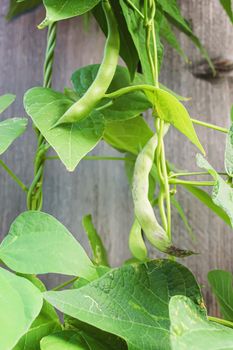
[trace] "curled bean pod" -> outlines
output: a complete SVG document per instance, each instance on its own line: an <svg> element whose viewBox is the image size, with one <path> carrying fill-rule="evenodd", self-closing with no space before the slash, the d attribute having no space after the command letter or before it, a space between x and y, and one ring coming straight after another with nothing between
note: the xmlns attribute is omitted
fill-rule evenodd
<svg viewBox="0 0 233 350"><path fill-rule="evenodd" d="M193 254L193 252L177 248L173 246L171 240L164 229L158 222L154 213L154 211L148 198L149 182L149 175L154 162L154 157L158 142L157 134L154 134L150 140L147 143L139 154L136 161L134 171L132 192L134 204L135 215L149 242L160 251L167 254L175 256L180 257L188 256ZM165 124L164 132L166 133L169 125Z"/></svg>
<svg viewBox="0 0 233 350"><path fill-rule="evenodd" d="M140 225L137 219L135 218L134 222L130 231L129 240L129 248L131 252L134 257L141 261L145 261L147 258L147 249L144 241L142 235L142 230Z"/></svg>
<svg viewBox="0 0 233 350"><path fill-rule="evenodd" d="M86 92L81 99L71 106L67 111L58 121L54 126L65 123L71 123L80 121L86 118L96 106L99 102L104 96L110 85L116 70L118 62L119 55L120 41L119 36L118 25L116 21L114 13L108 0L103 0L102 2L108 26L108 36L106 42L104 56L96 77L92 84Z"/></svg>

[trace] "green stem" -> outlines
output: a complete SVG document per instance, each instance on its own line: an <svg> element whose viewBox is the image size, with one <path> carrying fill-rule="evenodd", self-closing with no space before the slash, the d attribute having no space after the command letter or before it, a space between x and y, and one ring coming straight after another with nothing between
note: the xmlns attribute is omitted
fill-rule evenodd
<svg viewBox="0 0 233 350"><path fill-rule="evenodd" d="M164 142L162 142L161 157L161 162L164 180L164 186L166 202L167 216L167 232L166 230L169 239L171 239L171 208L170 193L170 189L167 171L166 162L165 151Z"/></svg>
<svg viewBox="0 0 233 350"><path fill-rule="evenodd" d="M43 167L41 166L38 170L29 189L28 191L27 200L27 206L29 210L37 210L37 206L35 196L33 196L33 192L37 187L37 186L39 183L42 176L43 171ZM40 202L40 207L41 205L41 200Z"/></svg>
<svg viewBox="0 0 233 350"><path fill-rule="evenodd" d="M158 143L156 151L156 160L159 177L162 183L164 183L164 179L161 167L161 154L163 139L163 128L164 124L162 122L159 118L156 118L156 123L155 121L156 127L156 128L158 136Z"/></svg>
<svg viewBox="0 0 233 350"><path fill-rule="evenodd" d="M158 136L158 143L156 151L156 164L160 181L160 190L158 200L158 204L161 218L164 229L167 233L168 226L168 222L164 206L164 199L165 195L164 191L165 187L165 180L162 167L162 161L161 157L162 153L163 135L163 129L164 125L162 121L158 118L156 118L155 124Z"/></svg>
<svg viewBox="0 0 233 350"><path fill-rule="evenodd" d="M154 85L156 85L156 70L150 48L151 37L152 27L149 23L146 27L146 47L148 58L150 64L152 76L153 77Z"/></svg>
<svg viewBox="0 0 233 350"><path fill-rule="evenodd" d="M26 186L14 173L1 159L0 161L0 166L2 166L2 167L10 176L20 187L24 192L28 192L28 188Z"/></svg>
<svg viewBox="0 0 233 350"><path fill-rule="evenodd" d="M142 19L144 19L144 16L142 12L137 8L135 4L133 4L131 0L126 0L131 7L137 12Z"/></svg>
<svg viewBox="0 0 233 350"><path fill-rule="evenodd" d="M189 181L177 179L169 179L169 184L179 184L184 185L182 184L197 186L213 186L217 183L214 181Z"/></svg>
<svg viewBox="0 0 233 350"><path fill-rule="evenodd" d="M155 22L153 17L152 26L152 35L154 51L154 59L155 77L155 87L158 88L159 88L159 82L158 77L159 79L158 62L158 57L157 46L157 42L155 28ZM154 17L155 15L155 2L153 2L154 10Z"/></svg>
<svg viewBox="0 0 233 350"><path fill-rule="evenodd" d="M85 160L99 160L116 161L135 161L131 158L123 157L119 157L103 156L86 156L82 159ZM60 158L57 156L50 156L45 158L47 159L45 160L57 160Z"/></svg>
<svg viewBox="0 0 233 350"><path fill-rule="evenodd" d="M109 107L113 105L113 101L109 101L108 103L104 104L104 105L97 108L96 109L97 111L101 111L104 110L104 109Z"/></svg>
<svg viewBox="0 0 233 350"><path fill-rule="evenodd" d="M164 191L160 189L159 195L158 198L158 205L161 219L164 230L167 231L168 226L167 219L164 206Z"/></svg>
<svg viewBox="0 0 233 350"><path fill-rule="evenodd" d="M176 177L185 176L189 176L204 175L210 175L210 173L208 172L204 172L205 171L201 172L188 172L174 173L170 175L169 174L169 179ZM224 172L218 172L219 175L225 175L227 176L228 174Z"/></svg>
<svg viewBox="0 0 233 350"><path fill-rule="evenodd" d="M80 278L78 277L74 277L76 278L73 278L53 288L52 291L56 291L60 290L73 283Z"/></svg>
<svg viewBox="0 0 233 350"><path fill-rule="evenodd" d="M105 94L104 97L107 98L112 99L120 97L125 94L132 93L130 92L149 90L147 91L155 92L157 88L155 86L151 85L144 84L140 84L138 85L128 86L117 90L111 93Z"/></svg>
<svg viewBox="0 0 233 350"><path fill-rule="evenodd" d="M208 320L212 322L213 322L226 326L230 328L233 328L233 322L226 320L218 318L212 316L208 316Z"/></svg>
<svg viewBox="0 0 233 350"><path fill-rule="evenodd" d="M38 143L36 152L34 160L34 178L29 189L27 197L27 208L30 210L41 210L43 203L43 180L44 168L47 150L49 149L49 146L44 138L41 133L37 130L38 139ZM54 53L56 45L56 35L57 27L56 23L52 23L48 29L47 40L47 44L44 64L43 81L43 87L50 88L52 84L52 76L54 57Z"/></svg>
<svg viewBox="0 0 233 350"><path fill-rule="evenodd" d="M191 121L195 124L209 128L215 130L225 133L227 133L230 131L226 128L225 128L218 126L214 124L208 123L195 119L191 118Z"/></svg>

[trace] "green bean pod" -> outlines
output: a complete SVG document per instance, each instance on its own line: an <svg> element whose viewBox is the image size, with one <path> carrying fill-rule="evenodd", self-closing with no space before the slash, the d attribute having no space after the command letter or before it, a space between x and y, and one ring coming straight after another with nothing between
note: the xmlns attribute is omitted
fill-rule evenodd
<svg viewBox="0 0 233 350"><path fill-rule="evenodd" d="M114 13L108 0L103 0L102 3L106 18L108 27L108 35L105 46L104 58L103 59L94 82L92 84L80 100L79 100L69 108L66 112L58 121L54 126L65 123L71 123L80 121L88 117L88 116L95 107L104 96L110 85L115 73L117 67L119 55L120 41L119 36L118 25Z"/></svg>
<svg viewBox="0 0 233 350"><path fill-rule="evenodd" d="M154 213L154 211L148 198L149 184L149 175L154 162L154 157L158 142L157 134L155 134L147 143L139 154L136 161L135 166L133 180L132 192L134 204L135 215L149 242L160 251L167 254L180 257L188 256L193 254L193 252L177 248L172 245L172 242L163 228L158 222ZM165 134L168 129L168 125L165 125Z"/></svg>
<svg viewBox="0 0 233 350"><path fill-rule="evenodd" d="M133 256L137 259L141 261L145 261L147 258L147 249L144 241L142 235L142 230L140 225L137 219L135 217L132 227L130 231L129 238L129 248Z"/></svg>
<svg viewBox="0 0 233 350"><path fill-rule="evenodd" d="M91 215L87 215L83 217L82 222L83 227L86 233L93 252L93 261L96 265L109 266L107 253L103 243L100 236L96 230L94 225L92 221L92 217Z"/></svg>

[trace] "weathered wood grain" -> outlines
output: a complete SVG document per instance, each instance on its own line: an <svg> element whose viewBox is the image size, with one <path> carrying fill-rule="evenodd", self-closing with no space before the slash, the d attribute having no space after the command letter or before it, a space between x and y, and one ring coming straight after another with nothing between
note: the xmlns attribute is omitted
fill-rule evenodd
<svg viewBox="0 0 233 350"><path fill-rule="evenodd" d="M88 244L81 225L81 219L84 214L91 213L98 229L102 234L109 250L112 264L117 265L130 256L127 246L127 236L132 220L132 203L122 162L107 162L83 161L74 173L69 174L58 161L49 161L46 166L44 211L49 212L63 222L88 250ZM10 23L6 22L4 18L8 1L2 0L0 11L0 94L11 92L17 94L17 102L0 118L25 115L22 103L23 94L29 87L41 85L46 32L37 30L36 26L43 18L43 10L39 9ZM186 234L182 223L174 210L173 229L178 244L190 247L201 253L184 261L198 277L200 283L205 285L204 293L207 297L210 312L216 314L217 310L206 283L206 276L209 269L222 268L232 271L233 254L232 231L228 228L206 208L188 194L181 190L179 194L179 198L185 209L197 238L197 244L192 243ZM206 81L195 78L184 63L173 50L167 49L167 56L162 74L162 82L182 94L193 97L188 105L192 115L201 119L225 126L229 126L229 112L233 99L233 81L230 74L218 80ZM96 24L92 23L89 32L84 32L81 19L73 19L59 24L58 37L54 70L54 88L59 89L70 85L69 78L72 72L77 68L90 63L97 63L101 60L103 45L103 36ZM217 0L181 0L183 11L192 22L195 31L209 50L211 57L221 56L233 60L233 49L231 44L233 39L232 27ZM0 169L0 210L1 214L0 229L1 238L6 234L13 219L25 209L25 196ZM30 184L33 174L32 162L36 144L34 135L30 127L26 134L17 141L5 155L4 159L26 184ZM167 137L167 153L170 159L182 168L194 170L196 149L182 136L173 130ZM223 156L225 140L224 135L197 127L200 138L205 147L210 162L220 171L223 167ZM183 46L194 63L201 58L188 40L181 35ZM117 154L102 143L93 154ZM59 277L50 275L46 280L50 286L58 283Z"/></svg>

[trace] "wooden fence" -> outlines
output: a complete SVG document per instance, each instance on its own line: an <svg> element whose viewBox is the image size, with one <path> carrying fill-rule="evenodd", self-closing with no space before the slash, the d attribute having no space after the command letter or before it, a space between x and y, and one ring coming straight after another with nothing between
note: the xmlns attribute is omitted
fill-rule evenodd
<svg viewBox="0 0 233 350"><path fill-rule="evenodd" d="M115 266L120 264L124 259L129 257L127 238L132 221L132 202L122 162L104 161L82 161L74 173L67 173L63 165L58 161L48 161L46 165L44 191L44 211L52 214L65 224L84 246L88 250L87 240L81 226L81 219L84 214L91 213L99 231L102 235L109 250L111 263ZM24 92L31 87L41 85L43 60L45 48L46 31L39 31L35 26L43 19L43 12L41 8L32 13L20 17L8 24L4 18L7 8L8 0L2 0L0 11L0 95L9 92L17 94L17 102L0 118L25 115L22 102ZM233 233L224 223L201 204L181 189L178 196L197 238L197 242L193 243L188 236L176 210L173 217L173 230L177 242L199 251L201 255L187 258L184 263L190 267L204 288L210 312L216 314L217 310L210 293L206 280L207 273L210 269L219 268L233 271ZM229 112L233 101L233 80L231 72L225 73L219 79L203 80L196 78L189 68L173 50L166 48L166 57L161 77L162 82L179 93L188 96L193 96L188 105L192 116L206 121L224 126L230 126ZM88 31L84 31L82 20L76 18L59 24L53 85L58 90L70 85L69 78L74 70L84 65L101 62L104 39L94 20ZM204 43L212 58L223 58L233 62L233 33L232 26L219 4L219 0L181 0L182 9L187 18L192 22L194 30ZM0 169L0 234L2 238L7 233L11 222L18 214L26 209L24 193ZM29 129L11 148L4 156L4 160L26 183L30 183L33 175L32 163L36 145L35 136L30 127ZM181 168L195 170L195 150L185 138L173 130L166 139L167 152L171 161ZM225 136L213 131L197 127L200 138L206 149L209 161L219 170L223 169L223 158L225 143ZM193 63L199 62L201 56L184 36L180 36L183 47ZM92 154L117 155L108 146L101 144ZM58 276L50 276L45 278L50 286L58 282ZM158 253L154 252L152 256L156 257Z"/></svg>

